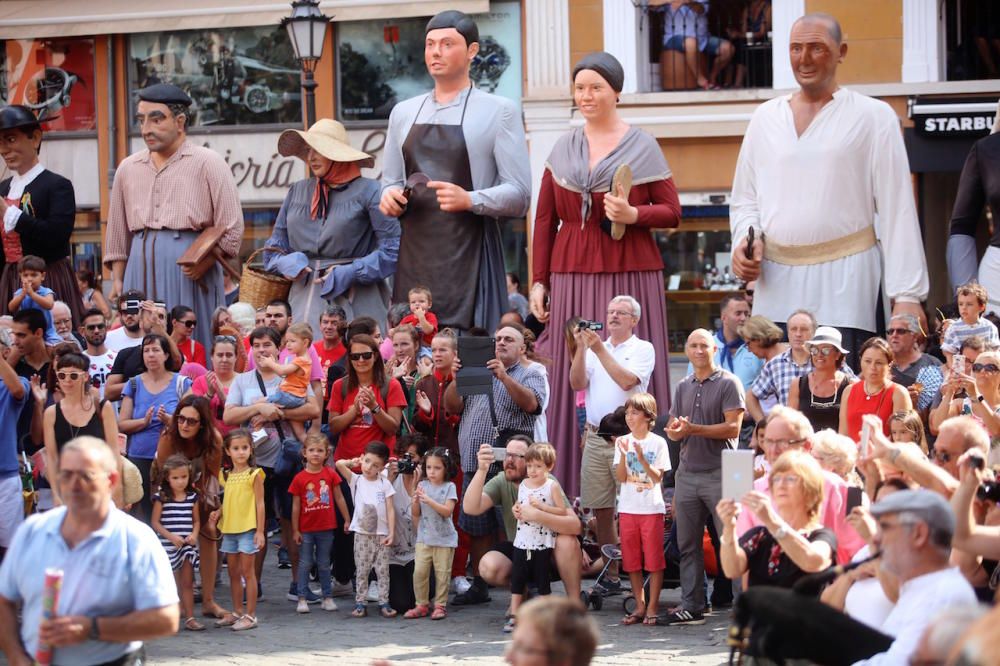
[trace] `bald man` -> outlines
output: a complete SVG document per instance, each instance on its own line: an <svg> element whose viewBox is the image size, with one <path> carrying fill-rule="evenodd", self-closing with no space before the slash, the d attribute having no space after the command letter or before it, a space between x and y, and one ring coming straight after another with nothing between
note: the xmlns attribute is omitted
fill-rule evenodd
<svg viewBox="0 0 1000 666"><path fill-rule="evenodd" d="M680 443L680 465L675 476L676 481L673 508L681 561L682 606L668 615L661 624L703 624L706 607L704 588L703 534L709 516L714 520L717 535L723 530L715 506L721 498L721 457L723 449L736 449L745 408L745 395L741 381L733 374L715 365L716 337L706 329L696 329L688 337L684 350L694 370L678 384L670 412L666 434L673 441ZM712 594L714 605L720 606L732 602L731 583L720 574L716 579Z"/></svg>

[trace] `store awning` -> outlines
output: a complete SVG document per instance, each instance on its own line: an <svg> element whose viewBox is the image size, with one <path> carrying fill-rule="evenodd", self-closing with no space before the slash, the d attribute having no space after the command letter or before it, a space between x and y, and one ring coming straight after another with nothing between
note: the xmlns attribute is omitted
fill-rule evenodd
<svg viewBox="0 0 1000 666"><path fill-rule="evenodd" d="M276 25L291 13L291 3L271 0L171 0L170 4L139 0L4 0L0 4L0 39L49 38L109 34ZM471 14L489 11L489 0L411 0L407 2L371 0L321 0L319 4L321 10L336 22L362 20L430 16L446 9L459 9Z"/></svg>

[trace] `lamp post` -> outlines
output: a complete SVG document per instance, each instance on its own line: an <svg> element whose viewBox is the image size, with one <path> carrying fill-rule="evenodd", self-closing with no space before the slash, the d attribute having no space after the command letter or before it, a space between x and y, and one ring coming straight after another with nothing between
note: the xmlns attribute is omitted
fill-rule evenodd
<svg viewBox="0 0 1000 666"><path fill-rule="evenodd" d="M316 122L315 99L314 92L317 86L314 77L315 68L322 55L329 18L321 13L318 6L319 0L296 0L291 3L292 7L291 15L282 20L281 24L287 31L296 57L302 69L302 77L301 86L305 93L305 129L311 127Z"/></svg>

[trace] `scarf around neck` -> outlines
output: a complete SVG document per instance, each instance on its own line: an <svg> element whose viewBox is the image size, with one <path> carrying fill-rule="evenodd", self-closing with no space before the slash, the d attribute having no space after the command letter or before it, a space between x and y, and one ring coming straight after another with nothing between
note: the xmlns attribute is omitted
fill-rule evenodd
<svg viewBox="0 0 1000 666"><path fill-rule="evenodd" d="M327 173L316 181L316 186L311 201L310 212L312 219L325 219L328 213L329 199L329 191L331 187L336 187L348 183L361 175L359 166L357 162L333 162Z"/></svg>

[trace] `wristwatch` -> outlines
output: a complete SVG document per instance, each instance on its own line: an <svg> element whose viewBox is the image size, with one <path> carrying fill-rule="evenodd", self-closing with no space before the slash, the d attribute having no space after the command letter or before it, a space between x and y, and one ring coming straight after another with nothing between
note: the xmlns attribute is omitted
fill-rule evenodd
<svg viewBox="0 0 1000 666"><path fill-rule="evenodd" d="M97 616L92 616L90 619L90 629L88 637L91 640L97 641L100 640L100 635Z"/></svg>
<svg viewBox="0 0 1000 666"><path fill-rule="evenodd" d="M977 401L982 403L983 402L985 401L985 396L982 394L981 394L977 397Z"/></svg>
<svg viewBox="0 0 1000 666"><path fill-rule="evenodd" d="M370 410L373 415L378 414L381 410L381 408L377 403L371 407Z"/></svg>

